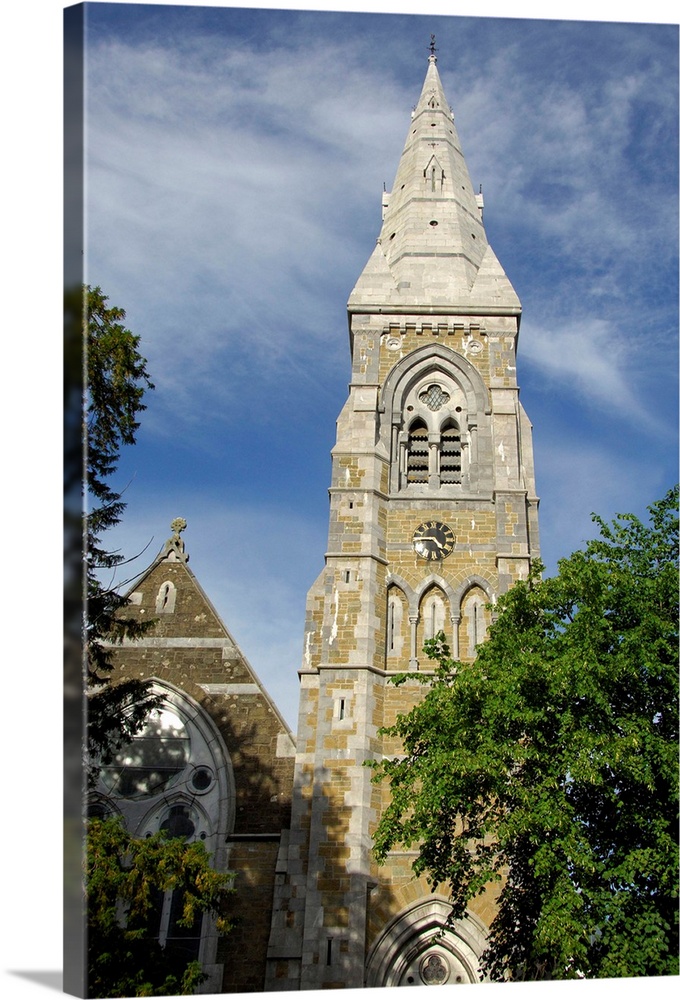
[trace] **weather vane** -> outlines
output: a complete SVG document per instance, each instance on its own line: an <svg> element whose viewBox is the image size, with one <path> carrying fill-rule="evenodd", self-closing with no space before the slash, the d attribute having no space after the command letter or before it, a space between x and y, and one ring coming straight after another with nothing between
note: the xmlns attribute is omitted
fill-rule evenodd
<svg viewBox="0 0 680 1000"><path fill-rule="evenodd" d="M431 33L431 38L429 46L430 52L431 57L436 57L435 54L437 50L435 46L435 35Z"/></svg>

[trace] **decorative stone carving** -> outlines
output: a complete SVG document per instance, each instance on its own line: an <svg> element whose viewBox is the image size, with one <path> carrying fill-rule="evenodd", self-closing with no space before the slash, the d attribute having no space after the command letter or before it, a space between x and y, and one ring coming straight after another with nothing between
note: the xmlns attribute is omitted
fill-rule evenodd
<svg viewBox="0 0 680 1000"><path fill-rule="evenodd" d="M450 971L448 963L444 957L437 953L431 953L422 960L420 967L420 974L423 981L426 985L440 985L445 983L449 977Z"/></svg>
<svg viewBox="0 0 680 1000"><path fill-rule="evenodd" d="M170 527L173 532L172 536L165 544L162 556L170 561L180 561L186 563L189 561L189 557L185 550L185 544L181 537L181 533L187 528L187 521L181 517L176 517L171 523Z"/></svg>

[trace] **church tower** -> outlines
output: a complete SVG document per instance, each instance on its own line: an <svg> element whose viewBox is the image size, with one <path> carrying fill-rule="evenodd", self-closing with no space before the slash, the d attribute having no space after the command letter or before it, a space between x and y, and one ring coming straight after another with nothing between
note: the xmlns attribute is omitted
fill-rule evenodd
<svg viewBox="0 0 680 1000"><path fill-rule="evenodd" d="M329 536L324 569L308 594L291 827L280 848L266 989L311 989L477 981L479 956L493 911L493 893L486 893L455 928L439 934L448 914L446 889L434 893L411 873L412 852L394 852L380 869L371 856L372 834L389 790L371 783L371 771L363 763L400 752L378 733L423 695L420 683L390 684L395 673L430 669L421 651L425 640L443 629L455 658L469 661L485 637L496 596L526 576L539 548L530 423L519 401L515 364L521 304L485 236L482 195L475 194L439 75L433 41L424 85L410 124L392 192L383 196L383 223L376 245L348 301L352 371L349 397L339 417L332 459Z"/></svg>

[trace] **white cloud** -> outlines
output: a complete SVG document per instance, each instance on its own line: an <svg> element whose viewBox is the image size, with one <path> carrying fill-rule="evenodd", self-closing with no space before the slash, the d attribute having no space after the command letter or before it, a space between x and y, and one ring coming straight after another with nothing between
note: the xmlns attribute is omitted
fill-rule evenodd
<svg viewBox="0 0 680 1000"><path fill-rule="evenodd" d="M677 106L674 87L669 86L669 67L646 36L628 31L621 40L622 52L618 59L603 50L601 81L591 65L583 63L583 72L566 75L540 64L540 59L555 58L556 50L539 54L532 64L519 59L524 50L518 42L492 57L481 74L468 67L466 77L456 85L461 97L455 102L466 153L477 169L472 173L497 200L492 202L505 224L518 224L545 237L560 240L562 252L586 265L596 263L598 255L606 255L607 266L616 270L629 262L633 245L641 256L664 239L673 239L677 223L674 162L652 155L645 157L644 150L654 150L653 133L666 140L660 147L674 156L667 139L677 128ZM578 48L565 46L564 58L571 61L578 57ZM621 65L628 47L637 58L634 65ZM618 37L613 30L608 44L615 45ZM565 30L556 24L555 39ZM607 65L616 66L616 73L607 73Z"/></svg>
<svg viewBox="0 0 680 1000"><path fill-rule="evenodd" d="M624 345L617 337L608 320L591 319L568 322L559 326L538 327L530 322L523 327L522 352L523 360L536 367L548 382L547 390L558 388L567 396L576 393L579 397L579 403L624 413L630 418L652 421L652 416L646 412L629 369L629 358Z"/></svg>

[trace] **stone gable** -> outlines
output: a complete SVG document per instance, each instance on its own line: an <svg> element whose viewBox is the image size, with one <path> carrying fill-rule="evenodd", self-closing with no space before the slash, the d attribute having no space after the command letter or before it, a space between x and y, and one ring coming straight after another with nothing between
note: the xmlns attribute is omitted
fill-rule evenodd
<svg viewBox="0 0 680 1000"><path fill-rule="evenodd" d="M233 930L216 944L208 984L212 992L257 991L264 989L264 976L278 853L282 832L290 826L290 819L295 741L282 717L186 562L167 548L135 584L125 613L154 623L144 637L115 648L113 682L127 678L154 680L159 687L185 694L214 725L228 763L232 781L229 828L225 830L221 867L235 873L235 895L229 899L228 912L234 922Z"/></svg>

